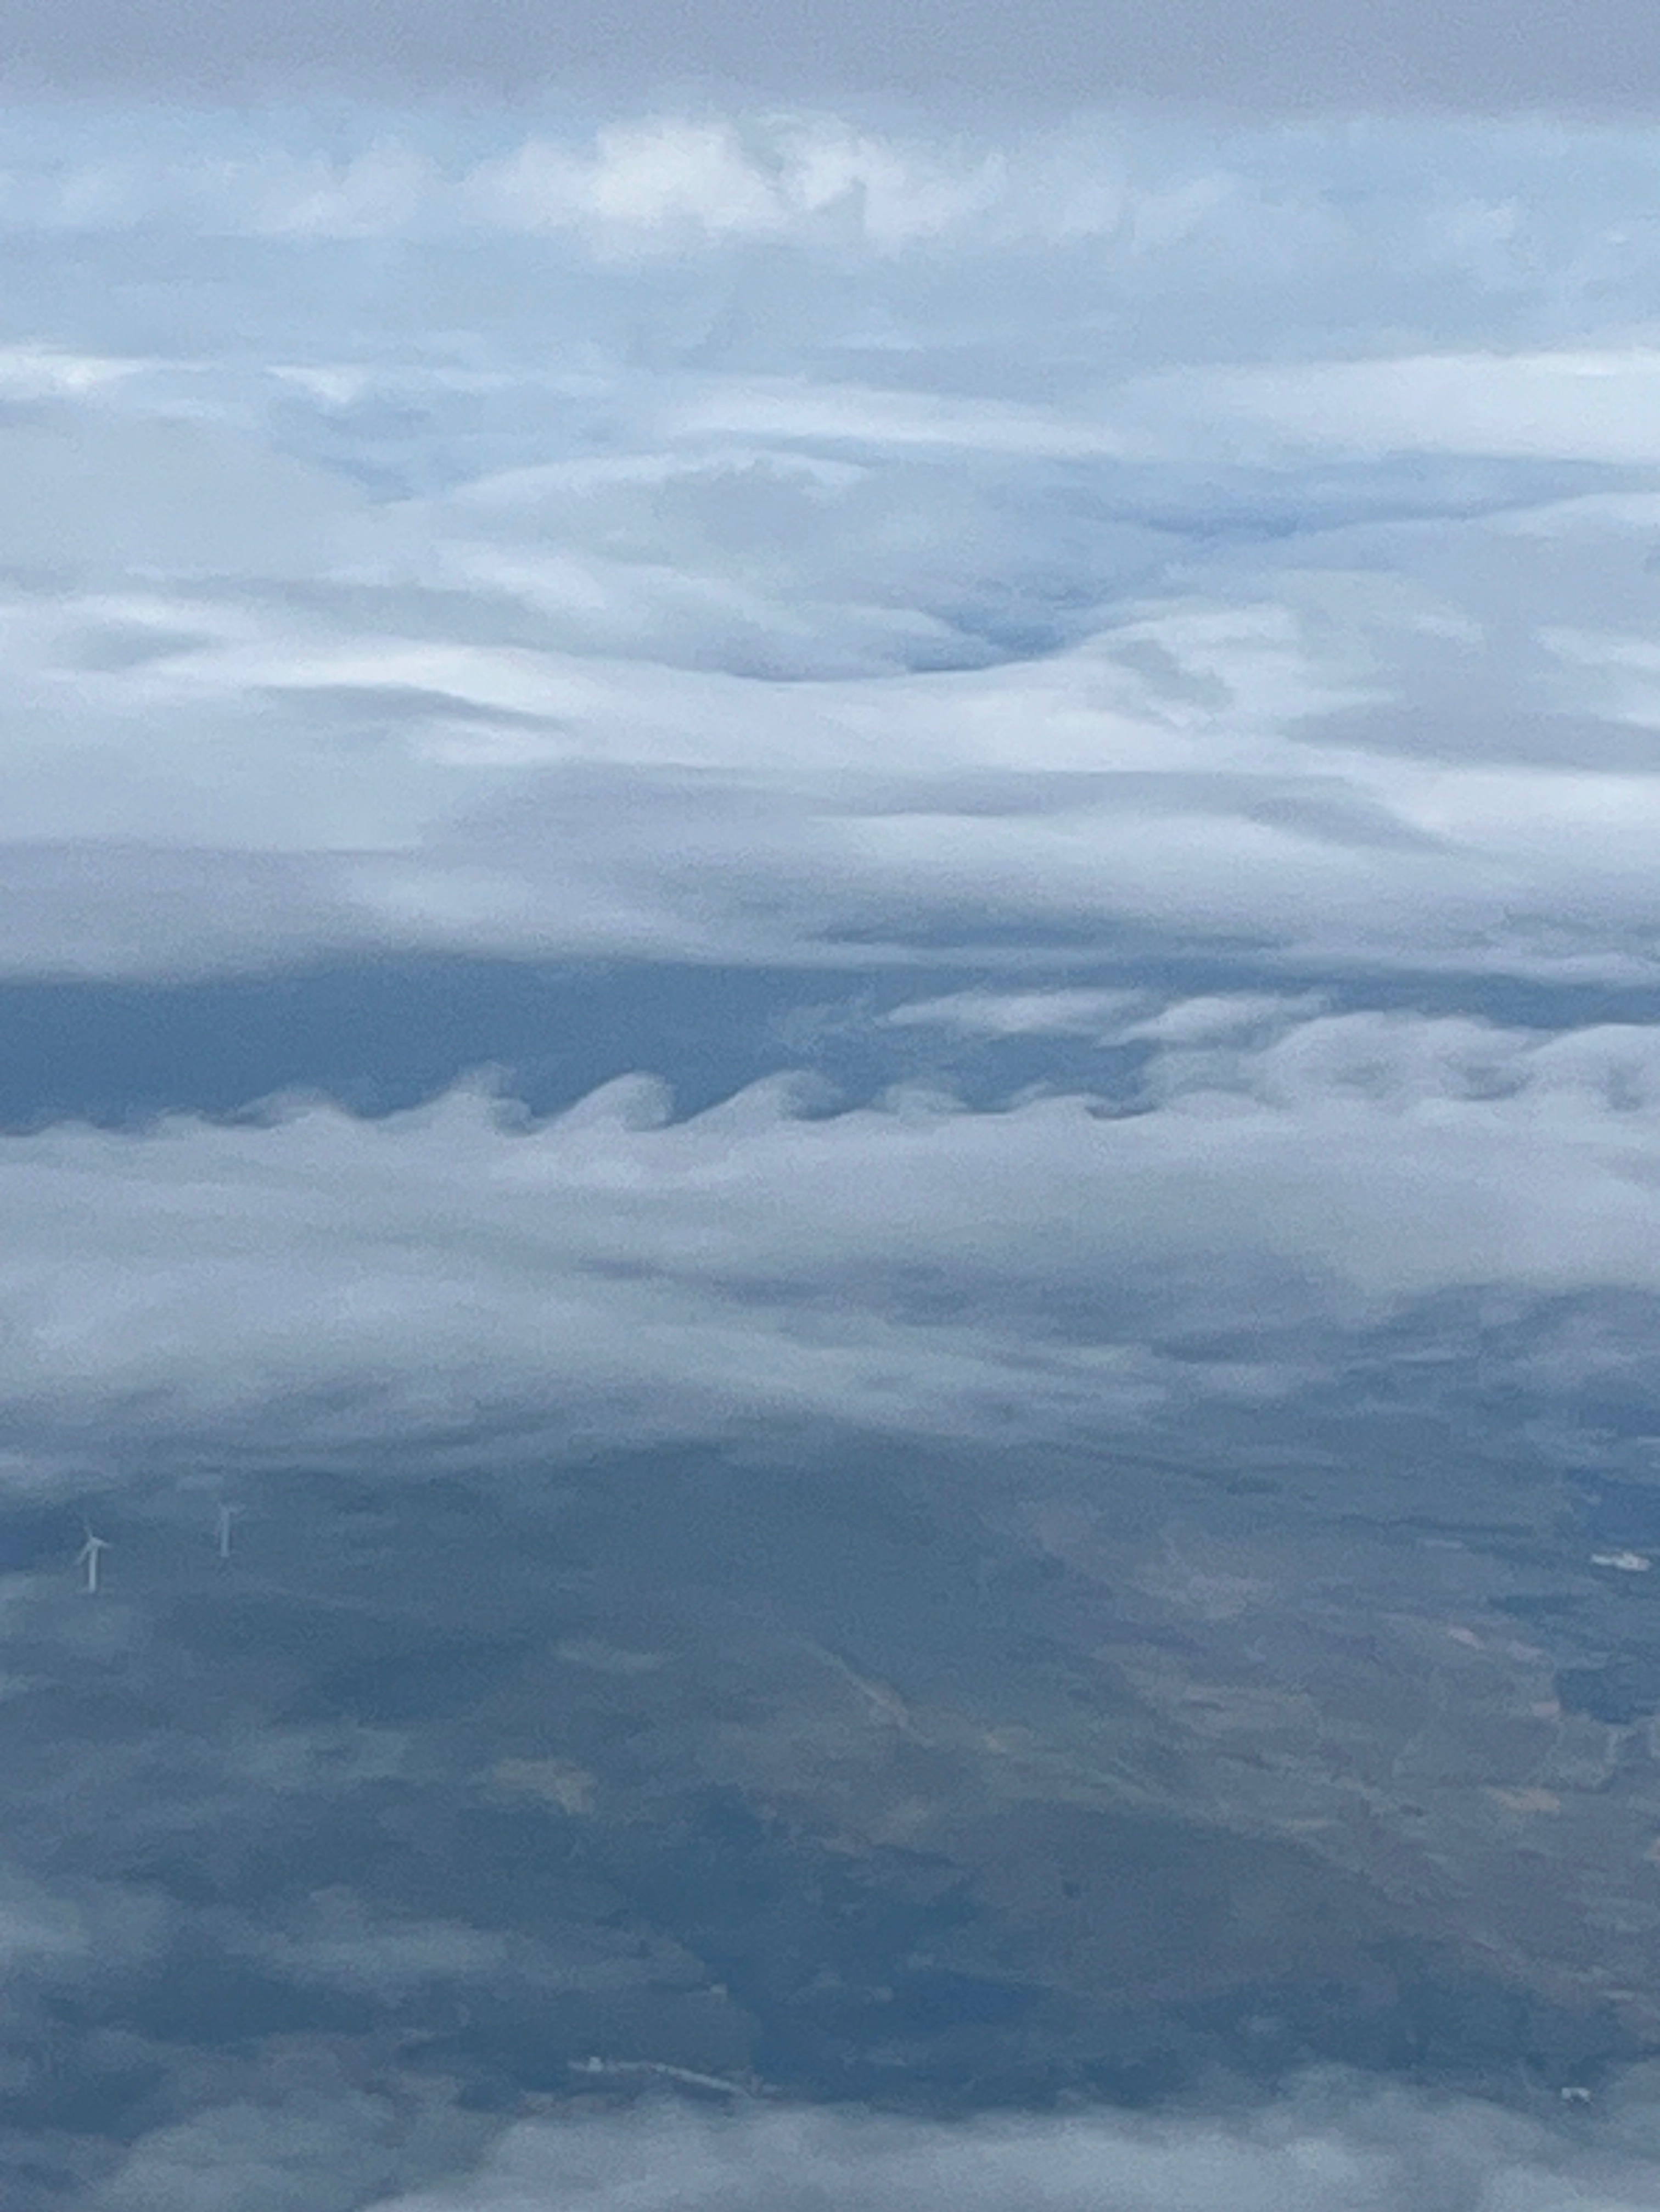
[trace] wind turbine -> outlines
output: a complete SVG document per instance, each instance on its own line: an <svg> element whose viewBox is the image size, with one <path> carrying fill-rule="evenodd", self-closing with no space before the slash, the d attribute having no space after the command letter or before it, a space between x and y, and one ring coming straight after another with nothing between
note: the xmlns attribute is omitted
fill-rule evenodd
<svg viewBox="0 0 1660 2212"><path fill-rule="evenodd" d="M86 1528L86 1540L81 1551L76 1556L76 1564L84 1570L84 1592L88 1595L97 1595L100 1588L100 1564L101 1553L109 1547L108 1541L94 1534L89 1525L83 1524Z"/></svg>
<svg viewBox="0 0 1660 2212"><path fill-rule="evenodd" d="M234 1522L243 1509L239 1505L222 1502L217 1508L216 1526L216 1538L218 1555L222 1560L232 1557Z"/></svg>

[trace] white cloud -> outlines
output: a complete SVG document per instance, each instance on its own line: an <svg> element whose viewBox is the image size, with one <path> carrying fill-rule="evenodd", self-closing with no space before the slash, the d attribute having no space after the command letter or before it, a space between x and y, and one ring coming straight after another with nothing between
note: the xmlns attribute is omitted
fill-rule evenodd
<svg viewBox="0 0 1660 2212"><path fill-rule="evenodd" d="M1298 998L1261 993L1237 993L1179 1000L1122 1028L1124 1037L1151 1039L1168 1047L1195 1046L1201 1048L1231 1042L1261 1041L1267 1036L1283 1032L1319 1010L1318 997L1306 995Z"/></svg>
<svg viewBox="0 0 1660 2212"><path fill-rule="evenodd" d="M1244 2118L1151 2122L1090 2113L1059 2119L924 2123L846 2112L752 2112L728 2119L671 2112L528 2124L508 2132L477 2177L387 2200L386 2212L540 2212L552 2203L575 2212L1213 2212L1224 2204L1242 2212L1631 2212L1653 2200L1660 2173L1630 2114L1620 2116L1637 2140L1627 2148L1619 2123L1567 2139L1487 2107L1336 2085Z"/></svg>
<svg viewBox="0 0 1660 2212"><path fill-rule="evenodd" d="M1443 452L1654 465L1660 459L1660 353L1641 346L1602 351L1444 353L1250 369L1183 380L1175 396L1184 416L1197 405L1230 420L1236 436L1256 423L1304 447L1333 447L1377 454Z"/></svg>
<svg viewBox="0 0 1660 2212"><path fill-rule="evenodd" d="M1000 1037L1037 1036L1080 1036L1104 1040L1123 1032L1128 1017L1146 1001L1145 994L1120 990L1076 988L1023 992L966 991L936 999L908 1002L883 1017L886 1025L896 1027L939 1027L964 1034Z"/></svg>
<svg viewBox="0 0 1660 2212"><path fill-rule="evenodd" d="M968 454L1049 459L1121 456L1131 449L1130 441L1110 422L1068 417L1049 410L981 398L965 401L928 392L886 391L848 385L824 387L800 380L758 380L752 385L727 384L689 403L672 427L683 435L846 442L904 453L915 447L954 450Z"/></svg>
<svg viewBox="0 0 1660 2212"><path fill-rule="evenodd" d="M345 122L120 118L94 164L62 117L20 118L0 199L0 767L7 793L0 969L204 968L365 943L816 959L835 941L1126 927L1183 944L1242 939L1305 969L1356 963L1626 977L1655 972L1649 884L1660 815L1653 611L1650 308L1660 268L1648 155L1618 133L1583 132L1566 165L1520 130L1471 125L1236 134L1219 149L1171 125L1120 121L1043 138L949 143L824 116L699 113L547 124L532 134L377 115Z"/></svg>
<svg viewBox="0 0 1660 2212"><path fill-rule="evenodd" d="M426 1984L464 1980L503 1982L515 1965L515 1948L504 1935L452 1923L375 1918L355 1893L342 1890L314 1893L277 1929L210 1923L231 1952L250 1956L286 1979L370 1993L390 2003ZM521 1945L521 1967L533 1957L532 1946Z"/></svg>
<svg viewBox="0 0 1660 2212"><path fill-rule="evenodd" d="M607 130L587 158L544 142L529 142L505 161L484 165L470 180L472 191L489 214L513 227L554 230L587 228L621 239L666 234L668 242L690 234L755 235L781 230L788 221L788 205L747 157L729 125L687 122Z"/></svg>
<svg viewBox="0 0 1660 2212"><path fill-rule="evenodd" d="M1142 1026L1157 1046L1140 1109L1103 1113L1085 1098L1050 1097L994 1114L915 1096L826 1119L805 1118L774 1085L677 1124L644 1079L611 1086L555 1121L523 1127L474 1091L382 1123L314 1106L268 1126L210 1127L181 1118L145 1136L60 1127L0 1143L0 1395L19 1437L55 1461L179 1449L261 1455L346 1449L393 1430L411 1451L497 1423L550 1442L718 1432L758 1421L830 1420L947 1436L1066 1436L1177 1412L1199 1393L1292 1388L1335 1330L1358 1343L1445 1294L1501 1293L1522 1307L1660 1291L1660 1044L1653 1030L1608 1028L1550 1036L1402 1016L1290 1016L1249 1000Z"/></svg>
<svg viewBox="0 0 1660 2212"><path fill-rule="evenodd" d="M589 148L531 138L508 157L481 162L460 184L463 205L510 230L576 234L609 251L659 251L690 242L792 237L815 225L844 226L879 253L903 250L969 227L1002 197L1002 165L994 155L975 167L949 168L918 152L830 122L778 120L741 131L727 119L667 118L602 128Z"/></svg>
<svg viewBox="0 0 1660 2212"><path fill-rule="evenodd" d="M0 903L0 965L78 965L82 946L117 939L131 967L191 964L246 957L248 922L206 884L187 921L179 908L204 854L222 878L281 853L295 889L272 918L271 949L344 940L800 956L847 930L879 939L972 913L1042 927L1130 921L1186 939L1247 936L1310 964L1354 960L1624 973L1652 963L1648 887L1660 816L1660 774L1634 760L1614 768L1445 757L1428 717L1420 757L1351 704L1390 690L1365 684L1353 617L1213 604L1136 617L1056 659L978 671L785 684L532 641L413 634L399 622L394 567L373 627L344 618L362 588L337 575L302 610L272 595L201 591L12 596L0 644L13 678L0 736L11 770L9 878L37 887ZM228 527L247 533L258 508L234 476L224 482ZM140 888L136 930L100 917L125 879ZM504 561L482 609L539 588ZM673 617L687 634L729 619L732 594ZM593 619L567 590L565 635ZM45 915L76 915L56 948Z"/></svg>
<svg viewBox="0 0 1660 2212"><path fill-rule="evenodd" d="M417 152L392 142L382 142L337 165L317 158L306 164L280 167L262 204L256 200L250 226L256 234L317 239L377 238L408 228L420 216L439 180L429 163Z"/></svg>
<svg viewBox="0 0 1660 2212"><path fill-rule="evenodd" d="M275 2057L252 2094L204 2106L143 2136L114 2172L83 2193L92 2212L350 2212L372 2193L381 2197L398 2174L443 2169L467 2154L477 2132L417 2081L404 2081L392 2095L363 2087L332 2054L301 2048Z"/></svg>
<svg viewBox="0 0 1660 2212"><path fill-rule="evenodd" d="M940 998L905 1002L882 1017L885 1026L935 1028L989 1037L1080 1036L1104 1043L1146 1040L1168 1047L1263 1041L1322 1010L1318 994L1290 995L1241 992L1180 1000L1160 1006L1146 989L1048 988L1016 993L976 988Z"/></svg>
<svg viewBox="0 0 1660 2212"><path fill-rule="evenodd" d="M138 361L76 354L32 342L0 349L0 392L7 399L24 402L51 398L82 398L107 390L143 372L149 364Z"/></svg>

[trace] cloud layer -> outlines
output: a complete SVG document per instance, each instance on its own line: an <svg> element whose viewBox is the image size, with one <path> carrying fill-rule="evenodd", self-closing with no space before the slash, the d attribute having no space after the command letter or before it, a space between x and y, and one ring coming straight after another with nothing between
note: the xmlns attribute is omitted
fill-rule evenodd
<svg viewBox="0 0 1660 2212"><path fill-rule="evenodd" d="M953 2204L987 2212L1041 2205L1044 2212L1212 2212L1224 2203L1244 2212L1629 2212L1650 2199L1657 2183L1648 2115L1630 2110L1602 2141L1570 2142L1483 2107L1356 2092L1335 2084L1243 2123L1142 2124L1101 2117L946 2128L830 2114L777 2113L713 2122L677 2115L524 2128L508 2136L477 2180L393 2199L399 2212L526 2212L551 2203L597 2212L719 2208L724 2212L928 2212Z"/></svg>
<svg viewBox="0 0 1660 2212"><path fill-rule="evenodd" d="M1189 1414L1195 1403L1290 1401L1431 1311L1465 1305L1447 1350L1489 1315L1540 1317L1532 1334L1486 1352L1487 1374L1547 1393L1569 1386L1641 1387L1642 1358L1626 1327L1585 1335L1585 1319L1614 1299L1650 1312L1660 1296L1660 1042L1652 1028L1612 1027L1546 1036L1447 1018L1318 1014L1262 996L1091 1010L1104 1036L1147 1054L1133 1097L1038 1097L1000 1112L966 1112L926 1091L827 1117L787 1085L765 1085L683 1122L645 1079L615 1084L567 1114L531 1127L477 1090L379 1123L311 1104L267 1122L218 1127L179 1117L144 1135L58 1127L0 1143L0 1382L15 1438L49 1467L194 1449L222 1455L368 1449L386 1432L443 1454L471 1430L525 1430L539 1447L820 1421L952 1438L1069 1438ZM1074 1029L1085 1012L1075 992L1051 1001L1056 1027ZM963 1004L964 1018L995 1022L997 1001L982 993ZM1028 994L1009 1017L1033 1030L1044 1002Z"/></svg>
<svg viewBox="0 0 1660 2212"><path fill-rule="evenodd" d="M946 142L814 114L676 113L504 130L360 114L326 143L311 125L113 116L94 146L61 112L21 109L0 173L0 660L7 810L0 963L15 973L181 973L388 945L787 960L1009 939L1250 949L1281 963L1645 979L1652 975L1657 468L1656 175L1639 136L1423 124L1202 137L1176 123Z"/></svg>

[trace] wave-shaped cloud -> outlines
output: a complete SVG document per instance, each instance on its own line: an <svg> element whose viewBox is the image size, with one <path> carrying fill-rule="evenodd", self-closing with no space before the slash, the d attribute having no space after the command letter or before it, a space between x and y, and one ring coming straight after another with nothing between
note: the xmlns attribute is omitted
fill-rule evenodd
<svg viewBox="0 0 1660 2212"><path fill-rule="evenodd" d="M412 1452L482 1426L525 1431L539 1447L820 1421L959 1438L1066 1438L1186 1413L1195 1402L1284 1399L1438 1303L1462 1297L1566 1319L1486 1358L1537 1389L1620 1364L1617 1344L1572 1340L1588 1300L1660 1298L1660 1040L1633 1026L1541 1036L1456 1019L1325 1015L1250 997L1118 1019L1152 1051L1139 1097L1109 1108L1080 1096L1038 1098L1002 1112L968 1112L927 1094L827 1117L769 1084L682 1122L644 1079L611 1085L569 1113L532 1127L476 1090L379 1123L313 1104L265 1126L173 1120L143 1135L58 1127L0 1143L0 1389L16 1437L46 1464L133 1462L180 1448L267 1459L300 1449L356 1451L394 1430Z"/></svg>

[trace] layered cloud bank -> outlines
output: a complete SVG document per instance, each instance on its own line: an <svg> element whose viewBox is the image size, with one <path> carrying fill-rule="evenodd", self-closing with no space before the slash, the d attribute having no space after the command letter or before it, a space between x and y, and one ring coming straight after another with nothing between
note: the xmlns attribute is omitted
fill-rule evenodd
<svg viewBox="0 0 1660 2212"><path fill-rule="evenodd" d="M1098 2118L950 2129L837 2115L763 2114L746 2120L702 2122L684 2117L522 2129L505 2139L478 2179L396 2199L396 2212L528 2212L555 2203L573 2211L689 2212L932 2212L952 2205L987 2212L1041 2205L1044 2212L1212 2212L1224 2203L1243 2212L1627 2212L1651 2199L1657 2183L1651 2114L1638 2106L1574 2143L1480 2106L1376 2094L1335 2083L1244 2124L1142 2124Z"/></svg>
<svg viewBox="0 0 1660 2212"><path fill-rule="evenodd" d="M1450 1018L1318 1014L1259 996L1105 1008L1076 994L921 1002L896 1018L1102 1024L1104 1041L1138 1043L1147 1056L1130 1097L1051 1096L973 1114L926 1091L827 1116L798 1087L769 1084L682 1122L655 1085L626 1081L538 1126L477 1090L379 1123L321 1104L229 1127L181 1118L134 1136L62 1127L0 1142L0 1384L19 1444L72 1468L192 1448L230 1457L373 1449L387 1434L443 1454L477 1432L524 1431L538 1447L825 1422L967 1440L1070 1439L1183 1416L1202 1402L1272 1405L1389 1354L1390 1333L1434 1327L1443 1364L1481 1353L1488 1387L1645 1393L1647 1316L1660 1310L1660 1041L1652 1029L1613 1026L1549 1036Z"/></svg>
<svg viewBox="0 0 1660 2212"><path fill-rule="evenodd" d="M794 960L998 939L1249 948L1281 963L1649 979L1660 665L1653 647L1660 372L1652 343L1660 179L1641 136L1449 124L1198 135L1126 124L980 144L910 139L824 116L652 116L517 132L362 114L337 131L17 112L0 157L0 765L8 783L0 964L15 974L175 974L387 945Z"/></svg>

